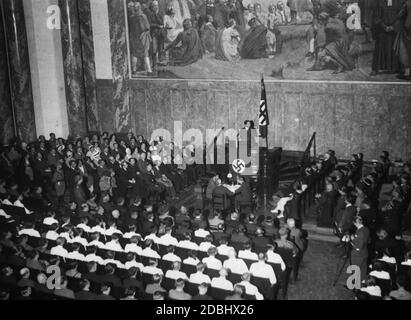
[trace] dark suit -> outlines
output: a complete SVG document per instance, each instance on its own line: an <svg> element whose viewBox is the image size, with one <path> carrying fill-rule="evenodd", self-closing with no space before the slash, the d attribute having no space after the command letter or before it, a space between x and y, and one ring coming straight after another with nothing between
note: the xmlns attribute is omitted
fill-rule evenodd
<svg viewBox="0 0 411 320"><path fill-rule="evenodd" d="M359 267L361 271L361 280L365 280L367 275L367 267L368 249L368 245L370 238L370 233L368 228L364 226L358 229L357 229L353 240L352 241L352 245L353 245L351 253L351 264Z"/></svg>
<svg viewBox="0 0 411 320"><path fill-rule="evenodd" d="M268 237L264 237L254 237L252 241L254 252L260 253L258 252L265 252L266 248L267 245L271 243L270 239Z"/></svg>
<svg viewBox="0 0 411 320"><path fill-rule="evenodd" d="M220 186L215 187L214 191L213 189L213 197L217 196L217 197L221 196L226 197L224 210L231 208L231 205L230 198L233 194L233 193L223 186L220 185Z"/></svg>
<svg viewBox="0 0 411 320"><path fill-rule="evenodd" d="M235 197L236 203L237 204L247 204L252 202L252 194L250 189L247 183L244 182L239 189L235 192L236 198Z"/></svg>
<svg viewBox="0 0 411 320"><path fill-rule="evenodd" d="M286 219L292 218L296 220L296 221L300 221L301 219L301 194L294 194L294 195L293 199L286 203L285 208L284 208Z"/></svg>
<svg viewBox="0 0 411 320"><path fill-rule="evenodd" d="M344 209L342 213L342 217L340 222L339 225L343 233L350 232L353 228L353 220L356 215L357 212L356 207L352 206L349 206Z"/></svg>
<svg viewBox="0 0 411 320"><path fill-rule="evenodd" d="M318 201L317 222L317 226L320 227L331 227L332 225L332 220L335 214L334 209L335 208L338 194L337 191L331 191L329 192L324 192L321 197Z"/></svg>
<svg viewBox="0 0 411 320"><path fill-rule="evenodd" d="M75 293L75 296L76 300L97 300L97 295L91 292L87 291L83 291Z"/></svg>

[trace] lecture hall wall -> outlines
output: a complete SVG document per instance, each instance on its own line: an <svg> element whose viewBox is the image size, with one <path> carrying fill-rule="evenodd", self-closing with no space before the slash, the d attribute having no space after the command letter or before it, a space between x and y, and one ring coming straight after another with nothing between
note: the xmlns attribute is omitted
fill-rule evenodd
<svg viewBox="0 0 411 320"><path fill-rule="evenodd" d="M29 47L36 45L37 51L30 56L34 101L34 111L37 131L42 133L59 128L61 134L76 134L91 131L127 132L131 130L149 137L155 129L164 128L173 132L173 121L182 121L184 128L215 129L223 127L236 129L242 127L244 119L256 119L260 98L260 78L253 81L159 80L130 79L129 70L126 22L123 0L35 0L33 4L45 2L61 6L61 30L41 29L35 20L34 36L28 31ZM269 129L269 143L271 147L282 147L287 150L304 150L313 132L317 132L317 148L320 153L333 148L340 158L349 158L352 153L364 152L366 159L375 159L383 149L390 151L393 158L405 158L411 154L411 86L406 84L374 83L266 81L267 97L271 123ZM53 63L45 71L44 60L39 60L43 50L42 42L52 48ZM34 7L25 11L26 21L34 21L30 15L37 13ZM42 103L52 112L40 112ZM41 36L41 32L54 32L52 36ZM74 6L78 6L79 15L73 15ZM45 10L47 6L42 4L41 10ZM83 79L77 75L84 73ZM79 54L81 48L82 60Z"/></svg>
<svg viewBox="0 0 411 320"><path fill-rule="evenodd" d="M282 147L287 150L304 150L313 132L317 132L317 146L319 153L334 148L340 157L349 158L352 153L364 152L366 159L376 158L382 149L389 150L394 157L405 159L411 152L411 85L376 83L300 82L266 82L268 105L271 122L269 130L269 144L273 147ZM103 130L126 130L132 129L149 137L154 129L163 128L173 131L173 121L183 121L184 128L214 129L223 128L241 128L244 120L257 118L260 96L260 78L253 81L203 81L181 80L144 80L130 79L129 74L126 26L122 0L108 0L108 19L100 19L99 23L109 22L105 27L96 27L100 30L109 28L110 37L104 40L100 32L99 37L100 47L105 41L108 47L110 40L111 56L107 53L105 58L100 56L95 68L105 68L106 72L104 79L97 77L97 98ZM111 63L112 73L105 67Z"/></svg>

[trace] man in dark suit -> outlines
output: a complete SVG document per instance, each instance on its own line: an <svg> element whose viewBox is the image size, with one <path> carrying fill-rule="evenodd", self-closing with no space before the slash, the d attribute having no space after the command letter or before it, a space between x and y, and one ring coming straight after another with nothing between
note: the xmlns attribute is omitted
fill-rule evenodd
<svg viewBox="0 0 411 320"><path fill-rule="evenodd" d="M258 253L263 252L265 251L268 244L271 244L271 239L267 237L265 237L264 230L264 229L260 227L258 227L255 233L255 237L252 239L252 243L254 250L254 252Z"/></svg>
<svg viewBox="0 0 411 320"><path fill-rule="evenodd" d="M340 230L343 234L346 234L351 232L353 228L352 223L354 218L357 214L357 210L355 206L353 205L355 201L355 197L350 194L348 194L345 199L346 206L342 213L342 215L341 220L340 220L338 225Z"/></svg>
<svg viewBox="0 0 411 320"><path fill-rule="evenodd" d="M81 291L76 293L74 297L78 300L97 300L97 295L91 292L90 291L90 281L86 280L88 279L83 279L82 281L81 279L80 285Z"/></svg>
<svg viewBox="0 0 411 320"><path fill-rule="evenodd" d="M370 240L370 233L368 228L364 226L362 217L358 216L354 219L354 224L356 228L356 232L355 235L351 236L352 243L351 260L351 264L359 267L361 271L361 281L366 279L367 275L367 270L368 248L368 244Z"/></svg>
<svg viewBox="0 0 411 320"><path fill-rule="evenodd" d="M226 211L231 208L231 203L230 199L233 195L234 194L221 184L223 183L222 182L221 179L218 179L216 183L216 186L213 191L213 198L216 197L225 197L225 204L224 211Z"/></svg>
<svg viewBox="0 0 411 320"><path fill-rule="evenodd" d="M291 200L287 202L287 203L284 208L284 214L287 220L288 219L293 219L299 223L301 219L301 207L302 191L300 187L300 190L295 190L291 195Z"/></svg>
<svg viewBox="0 0 411 320"><path fill-rule="evenodd" d="M209 288L209 285L206 283L201 283L198 288L199 294L192 297L192 300L214 300L209 296L207 294Z"/></svg>
<svg viewBox="0 0 411 320"><path fill-rule="evenodd" d="M251 204L252 202L252 194L250 188L248 184L245 180L244 177L238 176L237 179L238 183L241 185L239 189L236 190L235 195L235 201L237 209L241 204Z"/></svg>

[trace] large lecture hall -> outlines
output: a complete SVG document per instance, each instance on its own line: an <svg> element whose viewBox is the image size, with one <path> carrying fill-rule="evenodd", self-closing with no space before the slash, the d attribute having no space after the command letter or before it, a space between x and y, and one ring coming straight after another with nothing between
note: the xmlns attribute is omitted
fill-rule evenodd
<svg viewBox="0 0 411 320"><path fill-rule="evenodd" d="M411 300L411 0L0 0L0 301L50 301L54 304L91 300L133 300L139 307L130 312L149 310L149 318L177 316L188 319L203 315L264 317L286 300L337 300L360 304L357 300ZM67 306L56 311L55 315L74 309Z"/></svg>

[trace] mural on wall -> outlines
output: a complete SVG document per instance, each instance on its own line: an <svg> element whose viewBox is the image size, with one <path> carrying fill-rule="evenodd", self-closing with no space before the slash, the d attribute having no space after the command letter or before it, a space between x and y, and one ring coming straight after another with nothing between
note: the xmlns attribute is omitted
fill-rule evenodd
<svg viewBox="0 0 411 320"><path fill-rule="evenodd" d="M152 78L238 80L256 80L263 72L267 79L309 80L384 81L410 81L411 53L411 0L185 0L124 0L124 7L127 12L128 42L131 78Z"/></svg>

